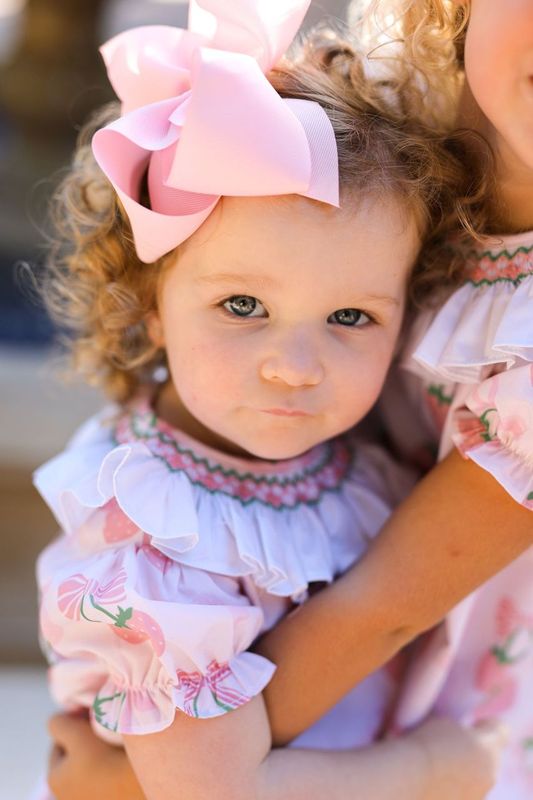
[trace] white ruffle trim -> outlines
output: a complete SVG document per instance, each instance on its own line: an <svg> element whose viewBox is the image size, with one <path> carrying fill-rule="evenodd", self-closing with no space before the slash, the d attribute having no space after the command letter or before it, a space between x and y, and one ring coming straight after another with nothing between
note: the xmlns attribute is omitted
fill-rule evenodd
<svg viewBox="0 0 533 800"><path fill-rule="evenodd" d="M502 487L519 503L529 509L533 510L533 466L531 461L523 460L515 453L500 442L496 440L463 452L483 469L491 474ZM460 448L460 437L457 437L457 443Z"/></svg>
<svg viewBox="0 0 533 800"><path fill-rule="evenodd" d="M437 313L427 311L416 326L415 338L418 344L407 350L413 353L412 357L422 369L450 381L464 383L478 383L484 376L485 368L490 365L502 364L508 367L513 366L518 360L533 361L533 273L522 279L517 285L509 281L502 281L480 286L466 283L452 295ZM411 371L420 372L416 365L405 363Z"/></svg>
<svg viewBox="0 0 533 800"><path fill-rule="evenodd" d="M82 706L89 706L92 724L99 737L113 744L121 744L123 735L144 735L164 730L172 724L177 710L195 718L208 719L223 715L247 703L264 689L275 671L275 666L265 658L250 652L237 653L229 662L221 666L214 661L205 673L175 669L172 674L156 661L151 662L151 678L135 685L128 680L127 670L121 675L101 677L95 681L96 671L91 672L87 664L81 664L73 678L72 661L64 661L49 669L50 689L55 700L64 707L76 707L73 698ZM152 679L159 672L157 680Z"/></svg>
<svg viewBox="0 0 533 800"><path fill-rule="evenodd" d="M364 443L357 445L351 472L338 489L323 492L318 501L280 510L258 502L244 505L233 497L192 484L183 472L172 471L141 442L115 445L103 422L105 413L86 424L67 450L36 471L35 484L66 533L74 537L95 511L114 498L122 511L142 532L149 535L153 546L174 561L214 573L235 577L251 575L257 586L271 594L301 599L311 581L330 581L361 556L394 507L414 487L414 476L391 460L381 448Z"/></svg>

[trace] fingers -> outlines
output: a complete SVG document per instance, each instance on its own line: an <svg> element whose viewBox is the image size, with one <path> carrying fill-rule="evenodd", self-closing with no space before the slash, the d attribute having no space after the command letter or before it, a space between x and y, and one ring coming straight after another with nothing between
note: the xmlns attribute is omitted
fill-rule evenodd
<svg viewBox="0 0 533 800"><path fill-rule="evenodd" d="M63 750L76 750L82 747L86 740L89 733L92 733L89 721L82 717L64 713L59 713L52 716L48 722L48 731L51 738L57 747Z"/></svg>

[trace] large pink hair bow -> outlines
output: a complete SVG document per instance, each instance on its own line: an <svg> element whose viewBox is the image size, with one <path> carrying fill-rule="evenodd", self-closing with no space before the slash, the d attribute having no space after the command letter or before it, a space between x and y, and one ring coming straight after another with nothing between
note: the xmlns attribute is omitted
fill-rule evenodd
<svg viewBox="0 0 533 800"><path fill-rule="evenodd" d="M293 39L310 4L310 0L190 0L189 31L163 26L147 26L124 32L101 47L111 83L122 103L122 117L94 134L93 149L96 160L116 190L130 221L139 259L151 263L187 239L204 222L222 196L263 196L295 193L336 206L339 202L338 156L333 128L323 109L316 102L280 98L264 75L277 63ZM150 209L139 203L142 181L147 174Z"/></svg>

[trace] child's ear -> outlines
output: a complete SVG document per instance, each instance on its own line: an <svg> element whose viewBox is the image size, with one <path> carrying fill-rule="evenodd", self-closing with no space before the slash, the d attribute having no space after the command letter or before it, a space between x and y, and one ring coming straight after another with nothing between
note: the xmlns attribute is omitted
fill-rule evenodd
<svg viewBox="0 0 533 800"><path fill-rule="evenodd" d="M165 347L165 341L163 327L159 316L156 311L152 311L146 316L145 321L147 331L150 341L157 347Z"/></svg>

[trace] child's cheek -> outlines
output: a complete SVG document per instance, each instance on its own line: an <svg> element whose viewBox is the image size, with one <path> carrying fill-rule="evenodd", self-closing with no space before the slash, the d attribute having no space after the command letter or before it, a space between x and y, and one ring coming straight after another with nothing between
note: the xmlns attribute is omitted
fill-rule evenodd
<svg viewBox="0 0 533 800"><path fill-rule="evenodd" d="M179 382L182 387L181 393L185 401L186 394L190 402L205 404L217 404L233 395L241 383L240 379L249 362L245 355L235 342L230 342L214 337L207 337L202 340L191 342L190 346L184 349L176 375L180 375Z"/></svg>

